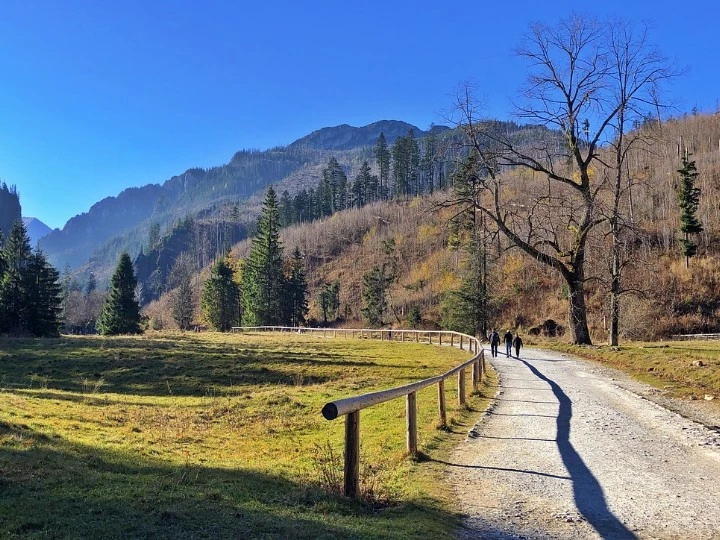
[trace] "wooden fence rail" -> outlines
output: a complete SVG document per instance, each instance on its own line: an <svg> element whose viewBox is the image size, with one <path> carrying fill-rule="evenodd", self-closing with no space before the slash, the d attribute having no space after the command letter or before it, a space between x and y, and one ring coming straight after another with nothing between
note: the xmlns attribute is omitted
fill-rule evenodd
<svg viewBox="0 0 720 540"><path fill-rule="evenodd" d="M260 327L233 327L233 332L258 331L308 333L327 335L331 331L333 337L340 335L372 339L406 341L406 337L415 342L426 341L430 344L443 345L443 337L450 346L456 346L474 353L471 359L440 375L394 388L336 400L325 404L321 412L326 419L333 420L345 414L344 494L349 497L357 497L359 491L360 410L397 398L406 397L406 445L408 454L417 455L417 392L437 383L438 407L440 425L444 427L447 423L445 396L445 380L457 374L457 392L458 406L465 405L465 370L472 366L472 385L476 392L486 369L484 352L477 338L461 333L444 331L370 329L334 329L270 326ZM433 343L433 337L437 338Z"/></svg>

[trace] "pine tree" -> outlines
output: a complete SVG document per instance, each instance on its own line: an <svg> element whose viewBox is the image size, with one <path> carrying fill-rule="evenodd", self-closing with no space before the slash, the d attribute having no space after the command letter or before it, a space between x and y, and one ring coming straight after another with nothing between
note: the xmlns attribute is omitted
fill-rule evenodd
<svg viewBox="0 0 720 540"><path fill-rule="evenodd" d="M362 312L364 317L371 326L377 327L382 325L384 316L387 309L387 300L386 295L387 287L387 283L380 267L376 264L372 269L363 276L363 305Z"/></svg>
<svg viewBox="0 0 720 540"><path fill-rule="evenodd" d="M29 291L27 270L32 253L30 242L26 229L22 221L18 220L13 225L8 236L3 245L2 254L4 274L0 283L0 332L7 332L17 334L26 333L26 311L28 291Z"/></svg>
<svg viewBox="0 0 720 540"><path fill-rule="evenodd" d="M99 333L104 335L137 334L142 332L140 325L140 311L135 292L137 282L131 259L127 252L123 252L120 257L118 265L112 277L108 296L105 302L101 316L97 324Z"/></svg>
<svg viewBox="0 0 720 540"><path fill-rule="evenodd" d="M339 283L336 279L332 284L327 283L323 285L318 300L319 306L323 315L323 320L324 324L327 324L329 319L336 317L340 306L339 295Z"/></svg>
<svg viewBox="0 0 720 540"><path fill-rule="evenodd" d="M703 227L696 214L699 206L700 188L695 186L695 181L699 175L696 168L694 161L689 161L687 156L682 159L682 168L678 170L681 177L681 182L679 192L680 207L681 211L680 218L681 224L680 229L684 236L681 240L682 252L686 260L686 267L689 267L689 259L695 255L697 251L697 244L690 240L690 235L699 233L703 231Z"/></svg>
<svg viewBox="0 0 720 540"><path fill-rule="evenodd" d="M381 133L374 148L374 153L379 172L379 198L384 200L387 196L389 191L390 165L391 157L387 142L383 133Z"/></svg>
<svg viewBox="0 0 720 540"><path fill-rule="evenodd" d="M61 318L63 298L59 272L48 263L43 253L39 249L29 257L26 281L27 290L24 311L24 321L25 329L29 334L39 337L55 337L59 335L59 330L62 324Z"/></svg>
<svg viewBox="0 0 720 540"><path fill-rule="evenodd" d="M292 326L298 326L305 324L308 311L307 290L307 284L305 275L303 257L298 247L296 247L291 257L289 273L286 283L287 290L286 299L287 314L285 320Z"/></svg>
<svg viewBox="0 0 720 540"><path fill-rule="evenodd" d="M283 271L283 248L279 238L279 214L275 190L269 187L258 224L258 232L252 241L252 245L244 266L242 284L243 312L243 324L249 326L277 325L285 322L283 303L283 295L286 289Z"/></svg>
<svg viewBox="0 0 720 540"><path fill-rule="evenodd" d="M217 331L228 331L240 321L240 300L241 296L239 288L235 280L235 272L226 257L218 260L211 270L211 276L204 285L201 304L203 312L210 323Z"/></svg>

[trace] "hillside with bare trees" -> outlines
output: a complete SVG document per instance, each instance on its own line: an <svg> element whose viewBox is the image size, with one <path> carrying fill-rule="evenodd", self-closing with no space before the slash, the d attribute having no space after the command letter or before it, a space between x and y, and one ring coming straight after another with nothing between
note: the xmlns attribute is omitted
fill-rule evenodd
<svg viewBox="0 0 720 540"><path fill-rule="evenodd" d="M644 131L645 143L634 148L626 163L631 177L621 203L630 223L623 241L624 259L627 263L624 275L620 332L623 338L655 338L674 334L720 330L720 259L716 239L720 226L720 115L691 115L660 123L649 121L635 129ZM406 327L410 311L419 312L422 327L441 327L443 298L458 286L470 255L455 238L456 209L442 205L453 197L452 189L421 197L382 202L339 212L328 218L283 228L281 237L287 254L297 246L304 255L309 291L311 323L323 321L319 295L326 284L339 283L339 308L329 324L362 325L363 277L376 264L388 256L388 245L393 246L391 256L397 261L398 279L388 289L388 309L384 324ZM567 291L559 276L554 275L493 231L488 229L486 252L487 263L488 325L538 331L549 318L566 327ZM609 238L607 224L600 224L589 238L586 296L590 331L596 342L608 339ZM698 167L700 195L699 217L704 227L698 239L698 252L687 269L680 252L678 184L680 160L686 149ZM518 200L530 195L521 170L505 171L508 187ZM171 326L166 297L147 306L147 315L166 326ZM231 257L241 260L248 252L247 240L234 246ZM609 191L598 199L605 204ZM554 216L547 215L549 227ZM608 174L600 169L592 174Z"/></svg>

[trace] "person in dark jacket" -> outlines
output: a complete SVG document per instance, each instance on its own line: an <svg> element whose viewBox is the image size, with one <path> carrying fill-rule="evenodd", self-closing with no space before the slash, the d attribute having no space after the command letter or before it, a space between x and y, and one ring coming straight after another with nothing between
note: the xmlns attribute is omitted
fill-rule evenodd
<svg viewBox="0 0 720 540"><path fill-rule="evenodd" d="M520 349L522 348L523 344L522 340L519 335L518 333L513 340L513 345L515 349L516 353L516 357L520 358L519 357Z"/></svg>
<svg viewBox="0 0 720 540"><path fill-rule="evenodd" d="M504 334L504 338L506 349L506 356L509 357L512 355L512 349L513 335L509 330Z"/></svg>
<svg viewBox="0 0 720 540"><path fill-rule="evenodd" d="M491 355L494 359L498 354L498 348L500 340L499 334L494 328L490 335L489 339L491 347Z"/></svg>

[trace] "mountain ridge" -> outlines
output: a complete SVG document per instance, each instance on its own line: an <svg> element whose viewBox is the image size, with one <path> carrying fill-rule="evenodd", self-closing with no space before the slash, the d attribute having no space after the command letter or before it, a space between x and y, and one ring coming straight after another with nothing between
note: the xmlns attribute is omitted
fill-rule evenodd
<svg viewBox="0 0 720 540"><path fill-rule="evenodd" d="M36 245L39 240L46 235L53 231L52 229L39 219L34 217L26 217L22 217L22 221L26 228L27 233L31 241L31 245Z"/></svg>
<svg viewBox="0 0 720 540"><path fill-rule="evenodd" d="M111 241L121 249L128 249L128 241L113 240L121 236L134 236L132 243L136 252L142 243L140 236L154 223L168 226L178 219L233 201L245 201L271 184L279 183L304 167L318 165L327 159L328 153L366 147L376 141L383 129L389 130L385 135L388 145L411 130L418 136L426 133L409 123L396 120L382 120L365 126L355 127L344 124L317 130L287 145L264 150L238 150L225 165L208 168L191 168L161 183L123 189L117 196L107 197L92 205L88 210L69 219L61 229L54 230L42 239L41 246L52 263L57 267L80 268L100 249ZM110 258L116 254L110 249Z"/></svg>

